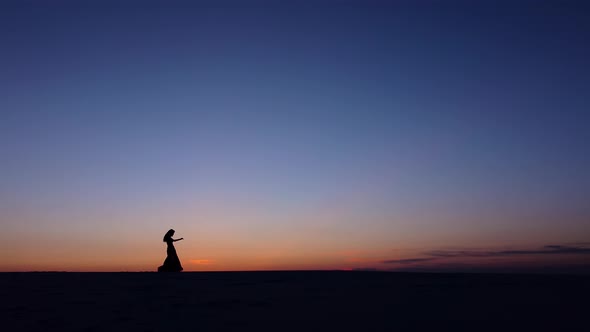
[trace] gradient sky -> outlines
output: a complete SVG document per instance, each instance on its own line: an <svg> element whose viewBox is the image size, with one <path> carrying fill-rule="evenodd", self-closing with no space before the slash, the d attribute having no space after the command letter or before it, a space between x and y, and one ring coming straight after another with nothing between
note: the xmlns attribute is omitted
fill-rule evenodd
<svg viewBox="0 0 590 332"><path fill-rule="evenodd" d="M529 266L564 268L590 265L590 7L582 1L299 1L124 2L2 1L0 15L0 271L60 270L83 271L155 270L165 258L164 232L173 227L184 240L175 245L186 270L331 269L377 268L383 270L462 267L471 268Z"/></svg>

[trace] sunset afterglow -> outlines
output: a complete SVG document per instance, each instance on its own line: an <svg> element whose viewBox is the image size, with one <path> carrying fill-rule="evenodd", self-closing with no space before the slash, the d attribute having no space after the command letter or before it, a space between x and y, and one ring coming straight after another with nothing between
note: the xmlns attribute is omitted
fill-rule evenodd
<svg viewBox="0 0 590 332"><path fill-rule="evenodd" d="M172 227L183 240L174 244L185 271L288 270L379 270L390 271L563 270L590 266L590 129L588 19L574 8L520 7L506 2L500 10L491 4L446 6L442 0L427 8L409 2L360 2L338 6L273 4L229 7L196 1L166 7L121 5L1 5L2 47L0 54L0 152L0 271L155 271L167 255L163 235Z"/></svg>

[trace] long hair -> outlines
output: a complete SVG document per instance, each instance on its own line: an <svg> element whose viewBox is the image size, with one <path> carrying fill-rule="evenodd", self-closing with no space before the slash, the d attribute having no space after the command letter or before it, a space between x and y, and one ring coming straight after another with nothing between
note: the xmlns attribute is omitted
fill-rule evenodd
<svg viewBox="0 0 590 332"><path fill-rule="evenodd" d="M172 235L176 232L172 229L170 229L165 235L163 238L163 242L167 242L168 239L171 239Z"/></svg>

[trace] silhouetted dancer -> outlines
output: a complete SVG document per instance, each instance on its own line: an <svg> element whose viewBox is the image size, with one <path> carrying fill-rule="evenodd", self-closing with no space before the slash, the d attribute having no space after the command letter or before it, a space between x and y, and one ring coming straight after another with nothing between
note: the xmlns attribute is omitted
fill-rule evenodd
<svg viewBox="0 0 590 332"><path fill-rule="evenodd" d="M183 240L183 238L177 239L172 238L175 232L172 228L164 235L163 242L167 242L167 256L162 266L158 267L158 272L179 272L183 270L179 259L174 246L172 242Z"/></svg>

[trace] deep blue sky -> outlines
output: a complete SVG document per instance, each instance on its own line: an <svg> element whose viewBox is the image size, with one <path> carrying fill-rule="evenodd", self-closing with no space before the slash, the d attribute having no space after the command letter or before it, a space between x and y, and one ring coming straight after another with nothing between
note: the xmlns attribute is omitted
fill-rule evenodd
<svg viewBox="0 0 590 332"><path fill-rule="evenodd" d="M590 237L590 148L590 19L590 8L581 1L387 1L210 2L104 2L3 2L0 8L0 203L3 228L24 237L38 236L50 244L56 228L74 236L93 237L99 249L109 241L114 226L127 236L146 237L175 225L203 243L209 232L223 238L224 230L232 230L224 245L193 248L203 251L250 241L271 246L291 240L289 266L299 266L297 248L311 245L302 239L335 237L317 250L347 251L350 239L365 264L376 257L387 259L388 250L464 245L539 245L587 241ZM74 257L66 265L78 266ZM320 263L338 265L327 258ZM33 260L22 253L21 261ZM1 236L6 246L13 243Z"/></svg>

